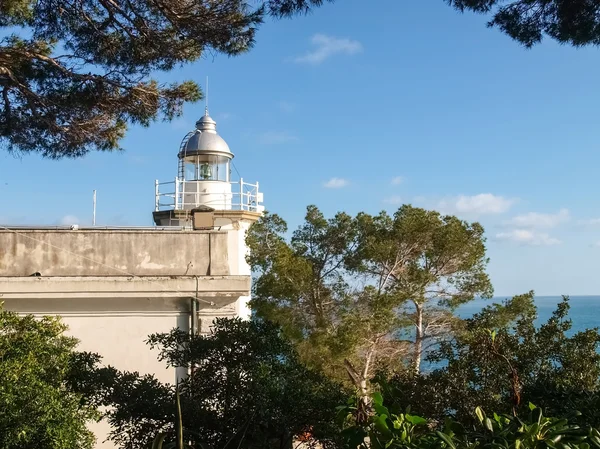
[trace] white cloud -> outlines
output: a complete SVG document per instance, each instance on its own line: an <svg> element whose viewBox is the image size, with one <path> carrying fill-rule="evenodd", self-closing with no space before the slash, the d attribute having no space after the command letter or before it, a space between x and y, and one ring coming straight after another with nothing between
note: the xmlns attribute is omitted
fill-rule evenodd
<svg viewBox="0 0 600 449"><path fill-rule="evenodd" d="M561 241L545 232L540 232L539 229L553 229L564 223L568 222L571 218L569 210L564 208L555 213L548 214L532 212L516 216L504 222L504 225L513 227L514 229L499 233L495 236L499 240L511 241L518 244L532 246L548 246L560 244Z"/></svg>
<svg viewBox="0 0 600 449"><path fill-rule="evenodd" d="M258 136L258 140L259 144L266 145L279 145L295 141L297 140L297 137L287 132L283 131L268 131L263 133Z"/></svg>
<svg viewBox="0 0 600 449"><path fill-rule="evenodd" d="M311 42L315 48L313 51L309 51L305 55L294 58L294 62L300 63L319 64L335 54L341 54L352 55L361 52L363 48L360 42L346 38L338 38L319 33L311 37Z"/></svg>
<svg viewBox="0 0 600 449"><path fill-rule="evenodd" d="M346 187L349 183L349 181L345 179L341 178L333 177L325 183L324 182L324 187L329 188L334 188L334 189Z"/></svg>
<svg viewBox="0 0 600 449"><path fill-rule="evenodd" d="M75 216L71 215L66 215L59 220L59 224L62 225L68 225L79 224L80 222L79 218Z"/></svg>
<svg viewBox="0 0 600 449"><path fill-rule="evenodd" d="M403 183L404 181L404 177L400 176L395 176L397 177L392 178L391 183L393 185L399 185Z"/></svg>
<svg viewBox="0 0 600 449"><path fill-rule="evenodd" d="M595 218L591 219L579 220L579 224L583 225L596 226L600 225L600 218Z"/></svg>
<svg viewBox="0 0 600 449"><path fill-rule="evenodd" d="M536 228L551 229L570 220L570 213L568 209L562 209L555 214L545 214L532 212L522 215L516 216L504 223L507 225L519 228Z"/></svg>
<svg viewBox="0 0 600 449"><path fill-rule="evenodd" d="M496 239L501 240L510 241L518 244L532 246L550 246L560 244L561 241L545 233L540 233L526 229L516 229L511 231L496 234Z"/></svg>
<svg viewBox="0 0 600 449"><path fill-rule="evenodd" d="M400 196L394 195L384 199L383 202L392 205L399 205L403 204L403 200Z"/></svg>
<svg viewBox="0 0 600 449"><path fill-rule="evenodd" d="M487 193L470 196L462 195L456 197L444 199L437 204L437 208L443 213L452 214L461 214L473 216L491 214L500 214L508 211L515 201L515 200Z"/></svg>

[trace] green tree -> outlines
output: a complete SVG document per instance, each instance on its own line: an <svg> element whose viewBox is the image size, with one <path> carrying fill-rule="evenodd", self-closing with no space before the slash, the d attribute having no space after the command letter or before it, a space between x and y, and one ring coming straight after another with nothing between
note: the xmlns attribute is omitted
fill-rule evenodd
<svg viewBox="0 0 600 449"><path fill-rule="evenodd" d="M286 334L296 345L303 359L312 366L321 368L336 378L349 376L364 398L368 397L368 380L377 369L395 369L412 360L413 368L418 370L425 342L445 336L450 330L454 308L480 294L491 295L491 288L484 270L487 263L481 225L465 223L454 217L442 217L437 213L407 206L402 207L392 218L383 212L375 217L360 213L355 219L342 212L327 220L315 206L309 206L304 222L287 242L285 238L287 227L284 221L276 215L267 214L250 229L247 238L250 253L248 260L256 274L251 304L257 318L271 320L280 324Z"/></svg>
<svg viewBox="0 0 600 449"><path fill-rule="evenodd" d="M335 446L339 431L335 421L336 407L347 400L347 392L338 384L301 364L292 345L283 338L278 327L270 323L223 319L216 319L210 335L193 335L177 329L169 333L149 336L149 344L160 349L160 358L172 367L186 367L190 375L179 382L182 422L186 440L216 448L222 448L229 442L231 447L248 448L289 448L295 438L306 438L309 443L319 442L325 448ZM87 379L86 384L100 399L100 403L110 407L106 417L113 429L110 439L126 449L146 449L160 432L173 432L173 418L176 414L174 386L162 385L151 376L140 376L136 373L122 373L110 368L102 368Z"/></svg>
<svg viewBox="0 0 600 449"><path fill-rule="evenodd" d="M257 318L271 320L281 325L286 335L296 346L303 360L311 366L321 369L334 378L347 380L349 373L355 386L367 395L367 380L374 367L383 363L402 362L399 356L404 350L403 344L393 337L391 331L397 328L396 318L386 303L386 296L363 284L362 280L351 278L356 272L346 270L346 261L352 259L357 247L358 228L356 220L343 212L328 220L315 206L308 206L304 223L293 233L289 242L283 237L287 230L287 224L277 215L267 214L250 228L247 238L250 253L248 260L257 276L253 284L253 295L251 306Z"/></svg>
<svg viewBox="0 0 600 449"><path fill-rule="evenodd" d="M488 26L497 28L525 46L530 47L542 41L543 36L546 35L559 42L575 46L600 45L600 17L598 13L600 2L596 0L504 0L444 0L459 11L467 10L492 16Z"/></svg>
<svg viewBox="0 0 600 449"><path fill-rule="evenodd" d="M350 290L344 270L344 260L355 245L356 229L355 223L349 215L341 213L328 221L315 206L308 206L305 222L294 234L289 244L284 237L288 226L279 216L267 213L251 227L247 236L247 243L250 249L248 260L253 269L258 275L253 284L253 295L251 306L256 317L277 322L291 341L295 344L304 360L317 367L324 368L334 356L331 337L336 329L333 317L351 301Z"/></svg>
<svg viewBox="0 0 600 449"><path fill-rule="evenodd" d="M78 341L63 334L67 327L57 318L45 317L40 319L30 316L18 316L14 313L0 309L0 446L4 449L87 449L93 447L94 439L93 434L87 430L86 423L100 416L83 395L71 388L72 382L87 364L81 362L87 358L74 351Z"/></svg>
<svg viewBox="0 0 600 449"><path fill-rule="evenodd" d="M442 343L428 358L433 362L442 366L425 375L411 377L400 374L389 382L382 381L388 398L394 398L395 407L411 406L414 411L428 417L441 420L450 414L464 424L473 423L472 410L478 406L501 413L517 414L533 402L554 416L564 417L577 411L584 412L580 420L596 426L600 424L598 389L600 385L600 356L597 351L600 343L600 334L596 328L573 333L568 315L569 307L568 298L564 298L548 321L536 327L537 315L533 292L485 308L464 322L464 328L452 339Z"/></svg>
<svg viewBox="0 0 600 449"><path fill-rule="evenodd" d="M181 114L182 103L201 99L201 91L193 81L165 85L151 78L153 73L169 71L183 64L195 61L209 53L222 53L232 56L248 51L254 44L257 29L267 16L281 18L308 11L326 0L266 0L249 3L243 0L142 0L124 1L102 0L3 0L0 4L0 29L4 32L0 42L0 140L10 151L37 152L52 158L80 156L91 150L117 150L128 123L148 124L161 117L167 120Z"/></svg>
<svg viewBox="0 0 600 449"><path fill-rule="evenodd" d="M391 293L396 300L393 306L397 307L401 321L410 323L411 337L413 343L412 365L416 373L420 371L421 359L428 347L449 335L456 320L454 313L457 307L478 297L490 298L493 291L486 269L488 261L485 254L484 228L478 223L469 223L452 216L443 216L436 212L404 205L391 217L384 212L374 217L364 214L358 215L358 224L360 231L359 246L353 266L376 281L378 291Z"/></svg>

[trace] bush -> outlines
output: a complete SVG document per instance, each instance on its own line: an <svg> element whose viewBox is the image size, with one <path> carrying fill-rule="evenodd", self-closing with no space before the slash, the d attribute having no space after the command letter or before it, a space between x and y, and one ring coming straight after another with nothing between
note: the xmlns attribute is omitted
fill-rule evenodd
<svg viewBox="0 0 600 449"><path fill-rule="evenodd" d="M82 362L86 357L74 351L78 340L63 335L67 327L57 318L45 317L41 319L20 315L0 309L0 448L5 449L88 449L93 447L94 435L85 427L88 421L99 417L98 413L87 401L85 396L76 392L72 381L87 368Z"/></svg>
<svg viewBox="0 0 600 449"><path fill-rule="evenodd" d="M173 367L187 367L190 375L180 381L182 421L183 427L190 434L185 436L197 447L201 444L220 449L228 444L238 448L290 447L295 439L303 436L309 445L317 442L323 447L336 447L340 429L335 422L336 406L346 400L348 393L338 384L301 364L291 344L281 336L280 329L271 323L224 319L217 319L211 334L206 336L194 335L176 329L167 334L150 335L149 345L160 348L160 358ZM140 376L136 373L120 373L114 370L103 369L87 381L102 396L101 404L112 407L107 417L113 428L111 439L127 449L142 449L150 446L153 438L160 432L172 432L175 413L174 388L157 382L152 376Z"/></svg>
<svg viewBox="0 0 600 449"><path fill-rule="evenodd" d="M383 397L377 392L373 397L374 414L366 425L350 425L343 432L346 448L375 449L406 448L423 449L468 449L472 448L485 449L581 449L600 448L600 432L594 428L584 428L571 423L566 419L544 417L541 408L529 404L527 413L520 416L502 415L494 414L489 418L481 408L476 408L473 414L476 424L469 427L463 425L452 419L446 419L440 430L435 430L425 418L405 413L393 414L383 404ZM352 420L353 407L344 407L339 410L343 419Z"/></svg>

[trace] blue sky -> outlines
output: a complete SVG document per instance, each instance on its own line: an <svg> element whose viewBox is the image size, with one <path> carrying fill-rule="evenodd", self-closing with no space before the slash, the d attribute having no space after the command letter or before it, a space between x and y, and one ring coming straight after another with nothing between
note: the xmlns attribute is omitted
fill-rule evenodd
<svg viewBox="0 0 600 449"><path fill-rule="evenodd" d="M539 295L574 294L600 294L600 281L596 264L600 254L600 211L598 207L600 154L597 115L600 54L596 48L575 49L548 41L528 51L494 29L486 28L486 17L457 13L440 0L414 0L378 2L368 9L364 0L338 0L305 17L266 23L258 34L256 47L244 56L231 59L218 54L160 77L163 81L210 78L210 109L217 126L235 154L235 165L245 179L261 182L267 209L284 217L293 228L301 222L307 204L317 204L328 216L338 211L376 213L383 209L393 212L402 202L437 209L483 223L488 237L489 270L497 295L510 295L534 289ZM125 153L92 154L80 160L49 161L34 155L17 158L7 154L0 155L0 222L14 224L91 223L92 189L98 189L98 223L112 225L152 225L154 179L171 180L177 175L177 151L181 139L203 113L203 103L186 106L184 117L171 123L157 123L148 128L132 127L123 143Z"/></svg>

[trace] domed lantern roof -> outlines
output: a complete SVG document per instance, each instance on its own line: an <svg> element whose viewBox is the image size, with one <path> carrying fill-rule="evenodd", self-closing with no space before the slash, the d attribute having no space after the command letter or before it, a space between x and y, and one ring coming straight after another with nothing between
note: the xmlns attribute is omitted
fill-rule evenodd
<svg viewBox="0 0 600 449"><path fill-rule="evenodd" d="M223 138L219 136L216 130L216 122L211 118L206 110L205 114L201 119L196 122L196 129L188 134L184 139L181 145L179 155L179 159L186 159L190 158L194 159L198 156L224 156L231 159L235 156L230 150L228 145Z"/></svg>

